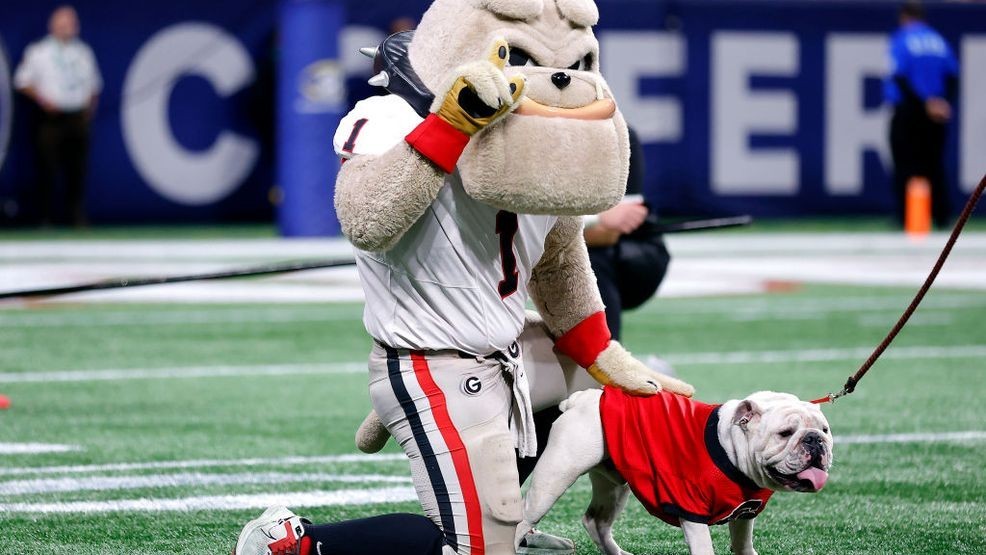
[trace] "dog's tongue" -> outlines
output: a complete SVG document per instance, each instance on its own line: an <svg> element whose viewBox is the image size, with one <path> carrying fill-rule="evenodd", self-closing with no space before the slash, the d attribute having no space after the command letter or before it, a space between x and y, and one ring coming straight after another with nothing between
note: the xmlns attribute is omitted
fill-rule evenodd
<svg viewBox="0 0 986 555"><path fill-rule="evenodd" d="M804 480L810 482L814 491L820 491L826 484L828 477L828 473L825 471L816 467L811 467L797 474L797 478L800 480Z"/></svg>

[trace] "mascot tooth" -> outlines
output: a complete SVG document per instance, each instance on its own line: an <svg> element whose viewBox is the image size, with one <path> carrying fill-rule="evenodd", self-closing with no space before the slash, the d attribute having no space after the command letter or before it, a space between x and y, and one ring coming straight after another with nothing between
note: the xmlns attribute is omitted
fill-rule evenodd
<svg viewBox="0 0 986 555"><path fill-rule="evenodd" d="M426 512L444 532L447 550L459 553L514 553L514 531L522 516L515 447L524 458L537 454L533 412L556 405L574 391L607 383L642 397L665 390L691 396L691 385L652 372L610 337L582 234L581 215L598 213L620 202L630 167L628 129L599 70L599 45L591 30L600 16L592 0L436 0L425 14L417 31L392 36L377 49L363 52L375 56L375 81L394 94L364 100L343 120L334 140L337 153L345 159L336 184L336 208L343 230L354 246L367 302L364 321L376 344L370 358L370 394L374 410L361 427L356 441L363 451L379 450L392 434L408 455L417 492ZM531 539L560 554L575 549L571 542L539 533ZM537 318L524 313L528 299L537 307Z"/></svg>

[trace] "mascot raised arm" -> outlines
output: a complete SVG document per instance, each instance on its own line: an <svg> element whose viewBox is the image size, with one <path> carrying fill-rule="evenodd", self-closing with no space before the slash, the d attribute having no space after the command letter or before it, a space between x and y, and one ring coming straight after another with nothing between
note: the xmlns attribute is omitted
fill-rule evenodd
<svg viewBox="0 0 986 555"><path fill-rule="evenodd" d="M344 232L356 248L358 270L366 296L365 325L375 344L369 360L371 400L374 408L357 435L361 450L377 450L392 435L409 458L415 487L426 514L443 530L448 551L464 554L514 554L514 532L523 515L515 449L523 458L537 455L533 413L562 401L571 391L608 383L637 395L650 395L664 389L691 396L692 387L649 370L610 336L582 235L581 215L599 213L618 203L624 194L629 162L628 130L599 68L598 43L592 32L599 12L592 0L436 0L425 14L417 31L393 36L372 52L378 73L371 81L394 94L364 100L343 120L334 144L345 161L336 184L336 208ZM530 299L540 317L524 313Z"/></svg>

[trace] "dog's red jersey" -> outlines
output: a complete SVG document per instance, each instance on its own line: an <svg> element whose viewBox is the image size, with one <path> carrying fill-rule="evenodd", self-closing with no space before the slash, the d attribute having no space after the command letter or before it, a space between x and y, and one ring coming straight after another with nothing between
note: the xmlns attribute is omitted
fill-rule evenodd
<svg viewBox="0 0 986 555"><path fill-rule="evenodd" d="M616 469L628 483L634 494L651 514L673 525L680 526L680 519L707 524L722 524L738 518L752 518L761 512L773 492L759 487L730 462L718 439L718 405L709 405L666 392L649 397L633 397L613 387L605 387L601 400L600 410L606 445Z"/></svg>

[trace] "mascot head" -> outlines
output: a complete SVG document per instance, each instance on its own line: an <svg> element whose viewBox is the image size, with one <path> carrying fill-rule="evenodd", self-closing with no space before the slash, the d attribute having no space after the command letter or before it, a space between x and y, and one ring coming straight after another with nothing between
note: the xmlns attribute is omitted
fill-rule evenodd
<svg viewBox="0 0 986 555"><path fill-rule="evenodd" d="M516 111L473 138L458 165L466 190L471 197L501 209L530 214L577 215L598 213L616 204L624 195L629 165L629 142L626 124L599 69L599 45L591 29L600 16L593 0L436 0L425 14L409 48L410 63L423 83L433 91L440 90L447 77L459 66L483 58L490 43L498 37L505 37L512 49L506 75L523 74L527 80L526 97Z"/></svg>

